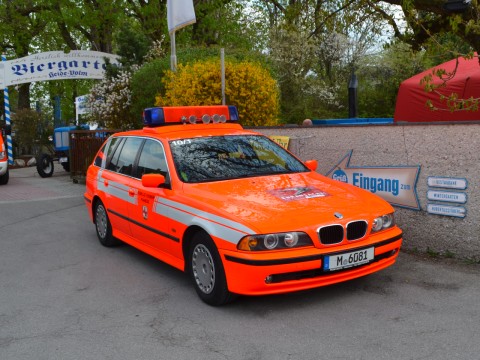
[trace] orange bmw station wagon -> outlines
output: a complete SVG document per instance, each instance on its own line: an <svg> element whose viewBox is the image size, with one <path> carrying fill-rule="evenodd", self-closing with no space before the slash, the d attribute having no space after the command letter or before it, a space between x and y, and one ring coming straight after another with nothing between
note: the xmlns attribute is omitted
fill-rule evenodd
<svg viewBox="0 0 480 360"><path fill-rule="evenodd" d="M114 246L121 242L129 244L189 274L200 299L211 305L225 304L239 295L258 295L284 293L328 285L356 278L376 272L393 264L398 256L402 241L402 232L395 224L392 206L379 197L359 188L330 179L315 172L317 161L303 162L265 136L242 128L237 122L238 114L234 106L209 106L201 107L146 108L144 115L144 129L114 134L105 142L88 170L85 197L86 204L101 245Z"/></svg>

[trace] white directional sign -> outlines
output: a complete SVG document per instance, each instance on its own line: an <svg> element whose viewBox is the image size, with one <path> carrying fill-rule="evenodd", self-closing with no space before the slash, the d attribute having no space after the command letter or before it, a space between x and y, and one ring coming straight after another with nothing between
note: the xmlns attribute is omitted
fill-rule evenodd
<svg viewBox="0 0 480 360"><path fill-rule="evenodd" d="M467 202L467 196L465 193L461 192L437 191L439 190L428 190L427 193L427 199L429 200L455 203L464 204Z"/></svg>
<svg viewBox="0 0 480 360"><path fill-rule="evenodd" d="M353 167L349 166L351 156L354 151L350 151L340 161L337 165L325 175L329 177L367 190L381 197L393 205L420 211L420 206L416 190L416 186L420 169L420 166L394 166L372 167Z"/></svg>
<svg viewBox="0 0 480 360"><path fill-rule="evenodd" d="M444 188L462 190L463 190L467 189L468 183L466 179L460 178L438 177L428 177L427 182L429 187Z"/></svg>
<svg viewBox="0 0 480 360"><path fill-rule="evenodd" d="M466 214L466 209L463 207L435 204L428 204L427 207L427 212L431 214L439 215L456 217L461 218L465 218Z"/></svg>
<svg viewBox="0 0 480 360"><path fill-rule="evenodd" d="M90 106L89 108L88 100L89 96L87 95L83 95L75 98L76 112L77 115L86 114L90 113L91 111Z"/></svg>

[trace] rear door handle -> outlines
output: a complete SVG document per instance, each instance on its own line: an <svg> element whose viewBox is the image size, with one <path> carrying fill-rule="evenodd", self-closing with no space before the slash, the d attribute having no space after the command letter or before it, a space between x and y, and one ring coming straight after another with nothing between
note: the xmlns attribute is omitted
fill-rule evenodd
<svg viewBox="0 0 480 360"><path fill-rule="evenodd" d="M109 181L105 179L104 180L104 184L107 188L109 185Z"/></svg>

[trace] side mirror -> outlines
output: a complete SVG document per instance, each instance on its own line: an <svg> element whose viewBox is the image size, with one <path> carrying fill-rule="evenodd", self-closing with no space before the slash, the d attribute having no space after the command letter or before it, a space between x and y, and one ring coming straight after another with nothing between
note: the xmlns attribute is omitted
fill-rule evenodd
<svg viewBox="0 0 480 360"><path fill-rule="evenodd" d="M305 164L309 170L310 169L311 171L315 171L317 169L318 165L318 161L316 160L308 160L304 162L306 163Z"/></svg>
<svg viewBox="0 0 480 360"><path fill-rule="evenodd" d="M164 175L160 174L146 174L141 177L142 182L142 186L152 188L157 188L166 183L166 180Z"/></svg>
<svg viewBox="0 0 480 360"><path fill-rule="evenodd" d="M11 135L11 125L6 125L3 130L4 135L6 136Z"/></svg>

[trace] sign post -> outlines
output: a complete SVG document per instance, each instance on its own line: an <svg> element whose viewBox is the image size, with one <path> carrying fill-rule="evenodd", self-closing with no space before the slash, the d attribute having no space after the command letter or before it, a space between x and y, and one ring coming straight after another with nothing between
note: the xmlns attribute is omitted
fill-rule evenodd
<svg viewBox="0 0 480 360"><path fill-rule="evenodd" d="M11 127L10 110L9 99L9 95L8 88L6 84L3 84L4 88L4 99L5 117L6 125ZM12 139L11 135L7 135L6 137L7 143L7 147L8 161L9 165L13 165L14 161L13 160L13 152ZM2 62L6 62L7 61L6 56L2 54ZM3 81L3 77L2 75L2 79Z"/></svg>

